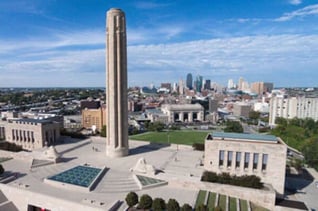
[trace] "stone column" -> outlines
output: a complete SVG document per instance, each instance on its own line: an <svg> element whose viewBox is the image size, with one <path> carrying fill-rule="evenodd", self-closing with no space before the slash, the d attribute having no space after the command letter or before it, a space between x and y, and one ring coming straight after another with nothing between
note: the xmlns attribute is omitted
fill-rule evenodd
<svg viewBox="0 0 318 211"><path fill-rule="evenodd" d="M185 113L181 112L179 114L179 120L182 122L184 122L184 114Z"/></svg>
<svg viewBox="0 0 318 211"><path fill-rule="evenodd" d="M107 13L106 39L107 51L107 85L106 89L107 115L107 129L106 152L107 156L112 157L120 157L128 155L128 118L127 87L127 69L126 24L124 12L119 9L110 9Z"/></svg>
<svg viewBox="0 0 318 211"><path fill-rule="evenodd" d="M188 117L188 122L193 122L193 112L189 112Z"/></svg>

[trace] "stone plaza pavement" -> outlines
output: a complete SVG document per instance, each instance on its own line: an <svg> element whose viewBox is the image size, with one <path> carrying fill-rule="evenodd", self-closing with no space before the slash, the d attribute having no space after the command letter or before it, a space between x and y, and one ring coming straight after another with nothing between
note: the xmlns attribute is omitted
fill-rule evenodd
<svg viewBox="0 0 318 211"><path fill-rule="evenodd" d="M106 206L117 200L124 201L126 194L130 191L134 191L140 196L147 193L154 198L160 197L166 200L170 198L174 198L181 204L187 203L194 205L198 190L193 190L185 188L175 187L169 183L170 180L199 181L204 168L200 164L203 158L203 152L193 150L191 146L175 145L168 145L152 144L148 142L134 141L129 141L130 148L130 152L129 156L120 158L106 158L105 139L98 137L93 137L83 140L78 140L65 138L64 143L54 147L62 156L62 162L54 164L33 168L31 168L32 158L32 154L36 159L36 152L24 153L16 158L2 163L7 172L13 172L18 178L6 185L13 186L25 186L30 191L56 198L59 198L77 203L83 203L88 200L102 202ZM105 166L108 170L94 190L90 192L80 191L76 191L61 187L61 188L52 186L43 182L45 178L56 174L76 166L85 164L101 168ZM148 176L168 181L168 184L163 186L140 190L134 179L131 170L140 158L144 158L151 165L160 170L160 173ZM120 209L125 209L125 203L123 203Z"/></svg>

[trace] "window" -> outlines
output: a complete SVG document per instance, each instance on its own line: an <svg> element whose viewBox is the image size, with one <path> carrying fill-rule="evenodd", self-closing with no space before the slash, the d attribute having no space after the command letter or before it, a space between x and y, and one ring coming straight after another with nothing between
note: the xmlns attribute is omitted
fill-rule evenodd
<svg viewBox="0 0 318 211"><path fill-rule="evenodd" d="M241 157L241 152L236 152L236 158L235 167L238 168L240 167Z"/></svg>
<svg viewBox="0 0 318 211"><path fill-rule="evenodd" d="M268 155L269 154L263 154L262 159L262 170L265 171L267 169Z"/></svg>
<svg viewBox="0 0 318 211"><path fill-rule="evenodd" d="M29 143L30 141L30 131L27 131L27 139Z"/></svg>
<svg viewBox="0 0 318 211"><path fill-rule="evenodd" d="M219 166L223 166L224 162L224 150L220 150L219 153Z"/></svg>
<svg viewBox="0 0 318 211"><path fill-rule="evenodd" d="M231 167L232 163L233 152L232 151L228 151L228 158L227 163L227 167Z"/></svg>
<svg viewBox="0 0 318 211"><path fill-rule="evenodd" d="M15 139L15 132L13 128L12 130L12 137L14 141Z"/></svg>
<svg viewBox="0 0 318 211"><path fill-rule="evenodd" d="M254 153L253 158L253 170L256 170L257 168L258 163L259 155L258 153Z"/></svg>
<svg viewBox="0 0 318 211"><path fill-rule="evenodd" d="M244 168L247 169L249 167L250 153L246 152L245 154L244 161Z"/></svg>
<svg viewBox="0 0 318 211"><path fill-rule="evenodd" d="M34 137L34 133L35 132L31 131L31 139L33 144L35 140Z"/></svg>
<svg viewBox="0 0 318 211"><path fill-rule="evenodd" d="M23 140L26 141L26 132L27 131L23 130Z"/></svg>

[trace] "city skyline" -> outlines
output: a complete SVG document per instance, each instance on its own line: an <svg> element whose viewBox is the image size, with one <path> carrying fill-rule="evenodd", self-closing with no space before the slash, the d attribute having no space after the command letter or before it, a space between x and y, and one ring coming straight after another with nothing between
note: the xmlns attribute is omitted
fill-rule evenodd
<svg viewBox="0 0 318 211"><path fill-rule="evenodd" d="M206 79L225 85L230 78L237 80L241 76L248 81L264 81L273 82L277 87L316 86L318 60L315 56L318 52L318 28L316 24L318 17L318 1L284 0L270 2L266 1L240 1L239 5L234 1L213 1L187 2L177 3L173 1L136 1L130 2L104 1L59 1L15 0L0 3L0 23L2 27L0 31L0 87L101 87L105 86L105 37L105 25L104 20L107 10L113 7L124 9L127 18L128 70L128 86L156 84L163 82L177 82L181 79L185 80L188 72L194 76L201 75Z"/></svg>

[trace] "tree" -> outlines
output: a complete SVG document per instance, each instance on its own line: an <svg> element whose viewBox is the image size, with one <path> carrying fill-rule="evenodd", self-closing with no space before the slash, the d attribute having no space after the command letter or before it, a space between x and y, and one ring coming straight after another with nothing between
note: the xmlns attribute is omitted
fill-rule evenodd
<svg viewBox="0 0 318 211"><path fill-rule="evenodd" d="M249 114L249 118L253 120L258 120L260 117L260 112L256 111L250 111Z"/></svg>
<svg viewBox="0 0 318 211"><path fill-rule="evenodd" d="M134 192L129 192L126 197L125 200L128 206L131 207L135 206L138 202L138 195Z"/></svg>
<svg viewBox="0 0 318 211"><path fill-rule="evenodd" d="M318 139L316 139L311 141L304 147L303 151L303 155L304 153L306 163L310 166L318 170Z"/></svg>
<svg viewBox="0 0 318 211"><path fill-rule="evenodd" d="M169 199L168 203L167 204L167 211L176 211L180 210L180 207L178 202L174 199Z"/></svg>
<svg viewBox="0 0 318 211"><path fill-rule="evenodd" d="M5 170L4 169L2 165L0 163L0 175L4 173Z"/></svg>
<svg viewBox="0 0 318 211"><path fill-rule="evenodd" d="M165 125L163 123L159 122L152 122L145 124L146 129L150 131L155 131L160 132L164 129Z"/></svg>
<svg viewBox="0 0 318 211"><path fill-rule="evenodd" d="M286 119L282 117L276 117L275 122L276 124L284 126L287 126L288 122L287 119Z"/></svg>
<svg viewBox="0 0 318 211"><path fill-rule="evenodd" d="M230 132L243 133L244 130L243 129L242 124L241 126L240 122L236 121L227 121L226 124L226 129L225 127L224 132Z"/></svg>
<svg viewBox="0 0 318 211"><path fill-rule="evenodd" d="M181 207L181 211L192 211L193 210L191 206L190 205L186 203L187 204L185 204Z"/></svg>
<svg viewBox="0 0 318 211"><path fill-rule="evenodd" d="M213 211L222 211L222 208L218 206L214 207Z"/></svg>
<svg viewBox="0 0 318 211"><path fill-rule="evenodd" d="M107 133L106 132L106 125L103 125L103 126L100 132L100 136L102 137L106 137Z"/></svg>
<svg viewBox="0 0 318 211"><path fill-rule="evenodd" d="M199 204L196 208L195 211L207 211L207 206L203 204Z"/></svg>
<svg viewBox="0 0 318 211"><path fill-rule="evenodd" d="M161 211L166 209L166 205L164 200L161 198L155 198L153 201L152 206L152 210L155 211Z"/></svg>
<svg viewBox="0 0 318 211"><path fill-rule="evenodd" d="M139 201L138 208L143 209L150 209L152 206L153 201L151 197L147 194L145 194L141 196Z"/></svg>

